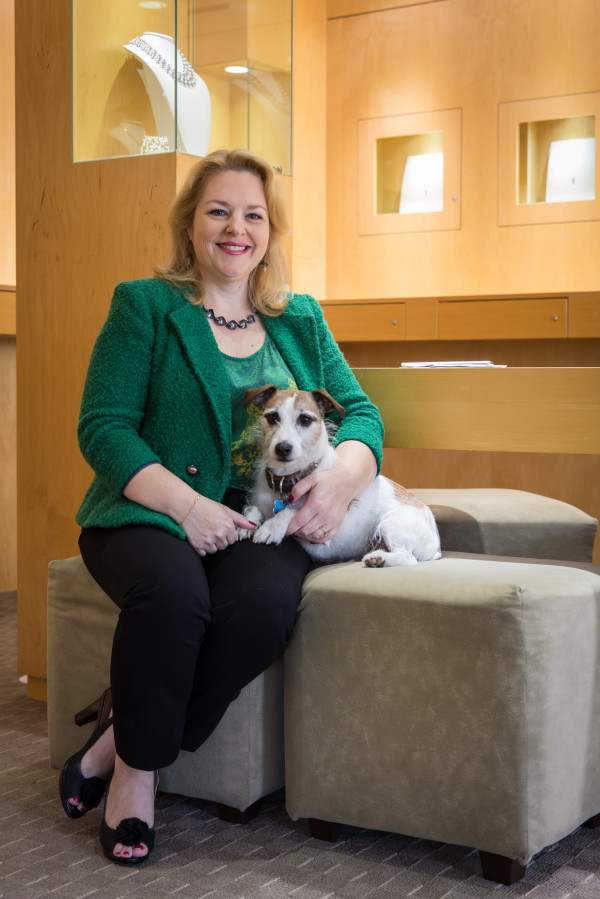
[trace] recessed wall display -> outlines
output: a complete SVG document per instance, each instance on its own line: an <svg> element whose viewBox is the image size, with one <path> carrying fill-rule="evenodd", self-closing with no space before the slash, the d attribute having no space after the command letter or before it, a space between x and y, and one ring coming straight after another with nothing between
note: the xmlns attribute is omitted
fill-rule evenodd
<svg viewBox="0 0 600 899"><path fill-rule="evenodd" d="M359 234L396 233L396 232L456 229L460 227L460 146L461 110L446 110L438 112L404 115L359 121Z"/></svg>
<svg viewBox="0 0 600 899"><path fill-rule="evenodd" d="M598 168L596 130L600 114L600 93L585 94L501 104L499 108L499 225L511 225L592 220L600 218L600 196L597 185Z"/></svg>
<svg viewBox="0 0 600 899"><path fill-rule="evenodd" d="M246 146L268 159L283 172L291 171L291 0L231 0L226 4L208 4L202 0L162 0L158 2L131 0L103 0L103 4L92 4L85 0L72 0L73 116L73 161L179 151L200 157L219 146Z"/></svg>
<svg viewBox="0 0 600 899"><path fill-rule="evenodd" d="M518 170L517 203L568 202L595 199L595 116L589 115L542 121L518 123Z"/></svg>

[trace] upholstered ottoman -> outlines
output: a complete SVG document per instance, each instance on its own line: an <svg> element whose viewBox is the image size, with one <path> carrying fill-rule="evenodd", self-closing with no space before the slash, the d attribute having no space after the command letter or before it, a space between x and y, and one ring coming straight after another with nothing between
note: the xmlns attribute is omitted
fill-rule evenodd
<svg viewBox="0 0 600 899"><path fill-rule="evenodd" d="M419 488L411 491L432 508L440 533L442 550L535 558L591 562L598 521L574 506L552 498L524 491L500 488L471 488L467 489Z"/></svg>
<svg viewBox="0 0 600 899"><path fill-rule="evenodd" d="M262 797L280 788L284 782L283 741L283 662L280 658L274 665L248 685L230 706L217 728L207 741L194 753L182 751L176 762L160 772L160 790L219 802L219 815L226 820L244 822L254 815ZM73 723L73 714L87 705L109 685L109 662L118 609L89 575L81 556L50 563L48 589L48 721L51 766L57 768L84 743L93 725L80 728Z"/></svg>
<svg viewBox="0 0 600 899"><path fill-rule="evenodd" d="M313 570L307 578L295 635L285 654L285 726L287 810L293 819L309 818L313 835L333 840L341 823L469 846L479 849L485 877L509 884L520 877L534 854L600 814L600 566L447 553L441 560L407 568L369 570L354 562Z"/></svg>

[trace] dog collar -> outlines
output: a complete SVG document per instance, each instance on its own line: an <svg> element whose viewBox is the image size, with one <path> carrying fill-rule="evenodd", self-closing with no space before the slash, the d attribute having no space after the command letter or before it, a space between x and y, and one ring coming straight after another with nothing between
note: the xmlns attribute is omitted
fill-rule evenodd
<svg viewBox="0 0 600 899"><path fill-rule="evenodd" d="M283 497L288 497L297 483L317 469L320 463L320 459L303 470L287 475L276 475L270 468L265 468L265 475L269 488Z"/></svg>

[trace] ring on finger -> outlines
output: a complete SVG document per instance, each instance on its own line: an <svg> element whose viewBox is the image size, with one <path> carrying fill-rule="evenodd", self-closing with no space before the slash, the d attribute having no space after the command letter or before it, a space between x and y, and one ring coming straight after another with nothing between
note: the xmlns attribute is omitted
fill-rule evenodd
<svg viewBox="0 0 600 899"><path fill-rule="evenodd" d="M322 534L324 538L327 538L328 534L328 530L323 526L320 526L318 529Z"/></svg>

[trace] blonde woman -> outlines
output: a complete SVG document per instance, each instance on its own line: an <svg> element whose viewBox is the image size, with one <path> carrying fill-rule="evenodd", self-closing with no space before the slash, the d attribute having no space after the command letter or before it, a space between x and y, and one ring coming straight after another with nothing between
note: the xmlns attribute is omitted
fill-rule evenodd
<svg viewBox="0 0 600 899"><path fill-rule="evenodd" d="M78 513L81 553L90 573L121 610L115 633L111 662L111 690L91 740L66 763L59 782L66 814L76 818L98 804L110 779L100 841L109 860L128 865L145 861L154 846L155 771L173 762L182 748L194 752L210 734L240 690L275 660L292 636L308 556L292 534L317 542L335 533L352 498L362 492L379 470L383 430L378 412L362 392L326 326L319 305L310 297L288 293L287 271L280 241L287 226L275 176L269 164L244 150L214 152L197 163L171 212L172 251L170 261L153 278L119 284L92 354L82 401L79 429L80 446L95 475ZM236 527L254 528L241 512L257 452L254 433L258 409L241 404L246 389L266 383L306 390L326 388L347 410L335 437L339 462L332 471L306 475L294 488L295 498L309 494L280 547L236 540Z"/></svg>

